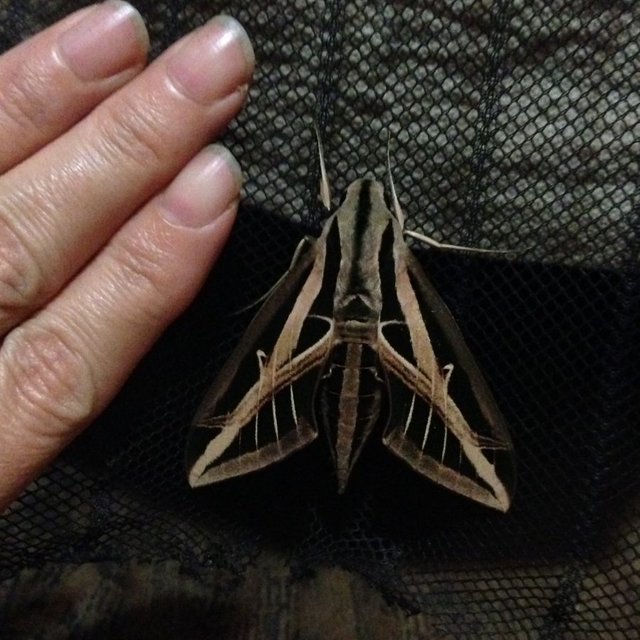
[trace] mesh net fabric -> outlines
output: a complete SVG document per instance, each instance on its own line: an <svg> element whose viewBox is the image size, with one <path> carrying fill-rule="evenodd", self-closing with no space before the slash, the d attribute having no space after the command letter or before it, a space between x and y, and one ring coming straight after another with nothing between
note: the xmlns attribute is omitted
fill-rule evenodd
<svg viewBox="0 0 640 640"><path fill-rule="evenodd" d="M439 0L426 3L293 1L136 3L152 33L153 55L220 11L236 16L253 38L258 64L248 106L222 139L240 161L247 179L239 222L223 258L193 305L165 334L102 417L0 519L0 595L12 596L25 570L51 576L56 567L100 562L175 561L184 570L214 574L217 598L229 597L268 558L276 558L294 583L337 570L365 579L391 602L416 614L405 637L498 638L632 638L640 629L640 496L638 492L640 383L640 230L638 178L640 143L640 5L633 2ZM199 400L250 319L251 313L233 314L261 296L285 270L301 236L318 230L317 161L312 121L318 116L334 194L365 173L385 177L387 131L392 131L392 168L409 226L451 243L526 250L509 258L477 258L416 249L425 269L454 313L510 425L518 457L518 491L507 516L470 504L411 474L373 443L362 457L347 497L338 498L323 442L269 470L197 493L187 487L182 461L186 431ZM0 41L3 50L77 7L80 2L0 2ZM286 607L278 600L270 624Z"/></svg>

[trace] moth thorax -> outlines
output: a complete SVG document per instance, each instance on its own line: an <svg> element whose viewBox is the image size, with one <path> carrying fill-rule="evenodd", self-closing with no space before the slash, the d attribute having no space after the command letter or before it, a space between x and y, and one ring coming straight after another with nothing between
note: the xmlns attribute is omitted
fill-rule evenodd
<svg viewBox="0 0 640 640"><path fill-rule="evenodd" d="M365 343L374 346L377 342L377 336L378 326L376 322L355 320L347 319L349 320L336 321L335 328L335 334L337 341L344 342Z"/></svg>
<svg viewBox="0 0 640 640"><path fill-rule="evenodd" d="M341 299L336 302L334 312L335 319L340 322L350 320L362 322L376 322L379 318L379 313L375 307L372 300L366 294L354 294Z"/></svg>

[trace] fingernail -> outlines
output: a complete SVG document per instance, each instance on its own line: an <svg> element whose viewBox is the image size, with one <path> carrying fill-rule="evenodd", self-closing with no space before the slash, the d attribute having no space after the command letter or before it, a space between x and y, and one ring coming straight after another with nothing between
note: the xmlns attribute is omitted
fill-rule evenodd
<svg viewBox="0 0 640 640"><path fill-rule="evenodd" d="M215 144L206 148L192 160L171 184L161 197L161 209L165 218L170 224L194 228L206 226L227 210L238 199L242 181L242 175L238 163L229 151L223 146Z"/></svg>
<svg viewBox="0 0 640 640"><path fill-rule="evenodd" d="M96 6L81 20L60 36L58 43L61 55L77 76L83 80L90 80L107 78L144 61L149 45L148 35L142 18L135 8L129 4L120 0L109 0L104 3Z"/></svg>
<svg viewBox="0 0 640 640"><path fill-rule="evenodd" d="M202 104L209 104L232 93L250 80L255 61L252 45L243 27L234 19L228 16L218 16L203 27L189 36L177 49L167 63L167 72L179 91L191 99Z"/></svg>

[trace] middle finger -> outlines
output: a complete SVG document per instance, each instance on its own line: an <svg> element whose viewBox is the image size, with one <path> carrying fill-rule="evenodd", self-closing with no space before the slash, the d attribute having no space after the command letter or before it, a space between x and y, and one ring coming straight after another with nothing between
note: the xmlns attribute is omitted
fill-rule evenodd
<svg viewBox="0 0 640 640"><path fill-rule="evenodd" d="M132 212L169 181L208 138L220 132L242 105L253 67L253 58L248 38L238 23L228 17L213 20L172 47L135 80L105 101L73 129L0 178L0 334L5 332L46 301L101 247Z"/></svg>

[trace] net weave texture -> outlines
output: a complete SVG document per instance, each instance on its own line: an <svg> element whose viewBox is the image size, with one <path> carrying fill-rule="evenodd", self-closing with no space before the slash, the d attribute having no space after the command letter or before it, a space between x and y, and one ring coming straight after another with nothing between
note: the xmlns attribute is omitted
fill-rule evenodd
<svg viewBox="0 0 640 640"><path fill-rule="evenodd" d="M234 591L264 554L281 558L293 583L329 566L363 578L391 603L422 617L429 630L402 637L617 639L640 637L640 213L640 5L634 1L516 0L437 0L417 3L284 1L260 2L150 2L136 2L151 32L153 56L220 11L239 18L253 39L258 65L246 108L222 139L241 163L247 181L238 223L223 257L193 305L164 335L108 409L0 520L0 594L9 597L25 570L98 562L173 561L190 573L215 571L217 596ZM183 465L186 432L199 401L250 320L252 312L236 313L263 295L284 272L302 235L317 233L322 220L317 200L318 168L313 121L318 120L334 194L341 193L352 180L368 174L386 180L386 134L391 131L393 176L409 226L445 242L522 252L487 258L415 249L428 274L457 319L508 421L518 457L518 489L512 509L506 516L469 503L412 474L380 447L372 446L362 458L347 496L337 497L324 442L264 472L196 493L188 488ZM73 1L33 2L0 0L0 49L5 49L82 5Z"/></svg>

